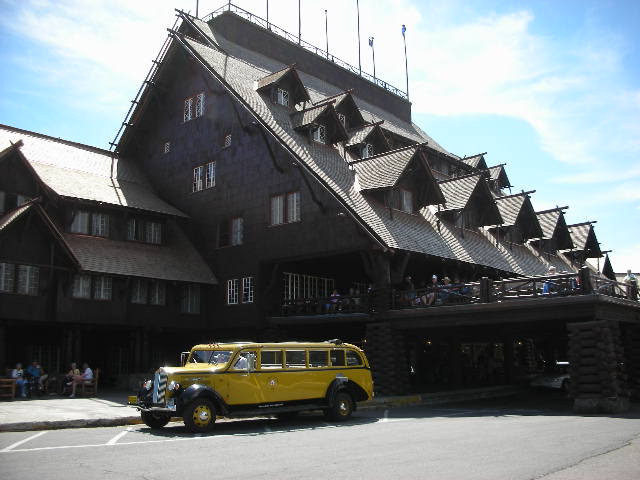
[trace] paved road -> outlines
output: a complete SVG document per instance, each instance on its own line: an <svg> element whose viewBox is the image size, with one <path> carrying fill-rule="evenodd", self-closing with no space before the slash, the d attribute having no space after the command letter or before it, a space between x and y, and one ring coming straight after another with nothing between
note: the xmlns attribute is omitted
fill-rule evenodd
<svg viewBox="0 0 640 480"><path fill-rule="evenodd" d="M200 436L187 433L181 423L172 423L162 431L152 431L144 426L0 433L0 467L3 479L173 479L179 478L270 479L331 478L384 479L402 478L425 479L520 479L571 480L596 478L637 480L640 476L640 415L636 413L622 416L575 416L565 409L519 403L501 404L496 400L441 408L415 407L359 412L348 422L341 424L328 423L321 417L302 417L294 421L282 422L272 419L255 419L218 422L214 433Z"/></svg>

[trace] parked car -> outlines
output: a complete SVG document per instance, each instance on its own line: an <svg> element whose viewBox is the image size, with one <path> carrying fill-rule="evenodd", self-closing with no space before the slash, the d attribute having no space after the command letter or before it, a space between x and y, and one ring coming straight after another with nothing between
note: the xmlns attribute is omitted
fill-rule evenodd
<svg viewBox="0 0 640 480"><path fill-rule="evenodd" d="M530 381L530 387L540 388L560 389L568 393L570 382L570 377L568 370L569 362L563 361L558 361L553 372L548 372L534 376Z"/></svg>

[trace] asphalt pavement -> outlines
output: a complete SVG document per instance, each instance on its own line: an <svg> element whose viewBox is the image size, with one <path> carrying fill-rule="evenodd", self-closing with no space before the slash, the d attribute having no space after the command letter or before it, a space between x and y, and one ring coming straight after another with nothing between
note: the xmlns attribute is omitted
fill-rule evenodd
<svg viewBox="0 0 640 480"><path fill-rule="evenodd" d="M0 432L13 431L23 431L108 426L133 425L140 423L140 415L133 407L127 406L127 398L132 392L109 390L103 390L94 398L72 398L56 396L37 397L32 399L17 399L10 401L0 401ZM375 397L372 401L360 403L358 408L362 410L399 407L413 405L434 405L488 398L517 395L522 392L522 387L504 386L410 395Z"/></svg>

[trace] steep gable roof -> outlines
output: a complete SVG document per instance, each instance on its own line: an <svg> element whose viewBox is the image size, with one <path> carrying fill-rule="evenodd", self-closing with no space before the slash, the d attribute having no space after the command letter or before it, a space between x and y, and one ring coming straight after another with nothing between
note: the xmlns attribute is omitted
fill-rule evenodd
<svg viewBox="0 0 640 480"><path fill-rule="evenodd" d="M490 180L493 181L498 188L507 188L512 186L506 174L504 167L505 164L501 164L495 166L489 167L487 170Z"/></svg>
<svg viewBox="0 0 640 480"><path fill-rule="evenodd" d="M470 156L466 156L461 159L462 162L474 168L479 169L485 170L488 168L485 160L484 156L487 152Z"/></svg>
<svg viewBox="0 0 640 480"><path fill-rule="evenodd" d="M343 92L323 98L321 100L314 102L316 105L325 103L330 101L334 101L334 106L337 112L348 112L350 119L349 127L353 128L361 126L366 123L351 93L351 90Z"/></svg>
<svg viewBox="0 0 640 480"><path fill-rule="evenodd" d="M348 148L357 146L369 141L373 138L375 138L374 142L381 144L385 150L389 149L389 144L380 126L384 121L380 121L373 124L369 124L359 128L349 130L348 133L349 137L344 146Z"/></svg>
<svg viewBox="0 0 640 480"><path fill-rule="evenodd" d="M569 207L560 207L535 213L541 226L543 235L542 234L541 240L548 240L555 239L557 244L556 246L558 250L569 249L573 248L573 246L566 222L564 218L563 210Z"/></svg>
<svg viewBox="0 0 640 480"><path fill-rule="evenodd" d="M597 222L593 222L586 222L570 225L568 227L575 250L583 252L586 258L598 258L603 256L592 225Z"/></svg>
<svg viewBox="0 0 640 480"><path fill-rule="evenodd" d="M257 80L257 91L265 91L273 86L287 84L293 86L293 90L290 92L292 96L293 104L295 104L310 100L309 95L296 70L295 64L286 67L281 70L265 76Z"/></svg>
<svg viewBox="0 0 640 480"><path fill-rule="evenodd" d="M338 118L332 103L327 103L292 113L291 116L291 125L296 130L306 129L314 125L321 124L328 128L328 138L330 143L334 143L347 140L347 134Z"/></svg>
<svg viewBox="0 0 640 480"><path fill-rule="evenodd" d="M40 182L61 197L91 201L132 208L170 215L186 217L182 212L165 202L156 195L143 175L133 163L120 158L108 151L31 132L0 124L0 148L7 148L21 139L22 145L17 147L21 157L37 177Z"/></svg>
<svg viewBox="0 0 640 480"><path fill-rule="evenodd" d="M542 230L537 217L530 200L529 194L534 193L534 191L530 191L511 195L496 197L495 200L503 220L502 227L509 227L518 226L524 235L524 239L536 238L540 238L543 234Z"/></svg>

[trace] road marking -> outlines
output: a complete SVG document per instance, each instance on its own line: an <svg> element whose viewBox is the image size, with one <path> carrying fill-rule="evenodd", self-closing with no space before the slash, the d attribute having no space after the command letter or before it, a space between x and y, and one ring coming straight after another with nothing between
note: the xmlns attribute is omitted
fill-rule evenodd
<svg viewBox="0 0 640 480"><path fill-rule="evenodd" d="M46 431L42 431L15 443L1 450L0 449L0 453L12 451L13 450L17 447L31 440L41 436L48 432Z"/></svg>
<svg viewBox="0 0 640 480"><path fill-rule="evenodd" d="M127 427L125 430L119 433L109 440L106 444L107 445L115 445L119 439L120 439L126 435L126 434L132 430L131 427Z"/></svg>

